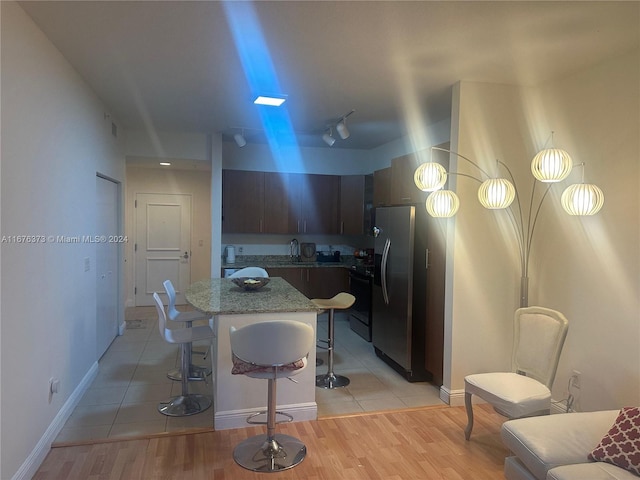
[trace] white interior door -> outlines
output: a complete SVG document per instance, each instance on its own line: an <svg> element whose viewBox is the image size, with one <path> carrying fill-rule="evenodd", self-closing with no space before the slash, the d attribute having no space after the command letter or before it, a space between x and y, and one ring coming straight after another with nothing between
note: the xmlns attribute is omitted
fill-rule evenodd
<svg viewBox="0 0 640 480"><path fill-rule="evenodd" d="M164 293L163 282L167 279L171 280L176 290L177 303L184 303L184 292L190 282L190 273L191 205L191 196L183 194L145 194L141 193L136 195L136 209L135 270L136 270L135 299L136 306L153 306L153 292Z"/></svg>
<svg viewBox="0 0 640 480"><path fill-rule="evenodd" d="M97 357L101 357L118 334L118 312L119 270L118 253L121 242L115 241L96 242L96 324ZM117 240L119 233L119 188L118 184L102 177L96 176L96 235L112 240Z"/></svg>

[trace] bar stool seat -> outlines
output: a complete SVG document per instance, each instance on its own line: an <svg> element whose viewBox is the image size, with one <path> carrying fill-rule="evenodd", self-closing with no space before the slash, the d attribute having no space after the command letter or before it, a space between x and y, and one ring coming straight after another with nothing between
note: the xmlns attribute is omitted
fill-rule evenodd
<svg viewBox="0 0 640 480"><path fill-rule="evenodd" d="M355 297L348 293L342 292L329 299L310 299L318 308L329 311L328 328L328 338L325 342L327 343L328 357L327 365L328 369L326 374L316 376L316 386L321 388L330 389L347 386L350 382L348 377L340 375L335 375L333 370L334 362L333 353L334 355L334 344L335 338L334 331L334 318L335 310L342 310L350 308L355 301Z"/></svg>
<svg viewBox="0 0 640 480"><path fill-rule="evenodd" d="M174 286L170 280L164 280L163 285L168 298L167 318L173 322L179 322L184 323L184 327L191 328L194 321L208 321L211 329L215 331L212 317L197 311L179 311L176 307L176 294ZM203 354L205 359L210 351L202 352L193 352L190 345L186 350L188 365L189 363L189 380L193 381L204 380L206 383L206 377L211 374L211 368L194 365L192 361L192 357L193 353ZM181 381L182 375L182 367L168 371L167 377L176 381Z"/></svg>
<svg viewBox="0 0 640 480"><path fill-rule="evenodd" d="M307 366L307 356L314 343L314 330L310 325L297 321L283 320L281 321L268 321L250 324L240 328L230 327L230 340L234 366L232 370L232 374L243 374L249 377L268 380L267 418L266 422L258 422L253 420L255 416L266 412L251 415L247 420L248 424L267 423L267 434L250 437L236 446L233 453L236 463L246 469L258 472L272 472L289 469L303 461L306 455L306 446L297 438L287 435L276 433L276 415L286 416L288 421L292 421L293 417L286 413L277 411L276 394L276 379L286 377L290 377L299 373Z"/></svg>
<svg viewBox="0 0 640 480"><path fill-rule="evenodd" d="M211 399L204 395L189 393L188 388L189 367L188 358L186 351L193 341L206 340L211 341L214 337L214 333L209 325L199 326L188 328L179 328L171 329L167 328L167 319L165 310L161 300L158 294L154 291L153 295L158 315L158 325L161 336L169 343L181 345L182 351L182 376L181 380L182 388L181 395L175 397L165 402L161 402L158 406L158 411L163 414L169 416L187 416L197 414L209 408L212 403Z"/></svg>

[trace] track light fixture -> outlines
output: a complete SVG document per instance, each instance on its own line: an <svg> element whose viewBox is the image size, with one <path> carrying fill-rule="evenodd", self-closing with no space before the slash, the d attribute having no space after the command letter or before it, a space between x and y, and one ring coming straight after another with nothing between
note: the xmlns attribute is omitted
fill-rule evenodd
<svg viewBox="0 0 640 480"><path fill-rule="evenodd" d="M330 147L335 143L335 139L332 135L332 130L334 126L340 138L344 140L351 136L346 124L346 118L350 115L356 111L353 108L351 111L339 117L339 120L332 122L328 124L322 137L326 144L327 143Z"/></svg>
<svg viewBox="0 0 640 480"><path fill-rule="evenodd" d="M233 135L233 137L238 147L244 147L247 143L245 138L244 135L244 128L241 133L237 133Z"/></svg>
<svg viewBox="0 0 640 480"><path fill-rule="evenodd" d="M329 146L333 146L336 140L333 138L332 133L332 129L330 126L327 132L326 130L322 137L323 141Z"/></svg>
<svg viewBox="0 0 640 480"><path fill-rule="evenodd" d="M350 133L346 125L346 117L345 117L336 125L336 129L341 139L347 139L350 135Z"/></svg>

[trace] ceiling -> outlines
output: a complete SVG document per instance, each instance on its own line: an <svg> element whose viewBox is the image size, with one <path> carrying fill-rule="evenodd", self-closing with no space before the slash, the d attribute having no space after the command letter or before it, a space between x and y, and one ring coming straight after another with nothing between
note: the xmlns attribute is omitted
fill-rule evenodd
<svg viewBox="0 0 640 480"><path fill-rule="evenodd" d="M255 2L179 1L26 1L21 6L99 96L114 119L126 129L154 132L221 132L226 140L243 127L248 141L264 141L266 131L284 141L290 131L300 145L329 147L320 139L324 129L352 110L356 111L346 120L351 134L347 140L338 139L333 148L371 149L407 134L409 125L434 123L450 116L451 86L461 80L530 86L563 77L639 46L640 3L635 2L411 1L263 1ZM260 89L289 96L281 109L254 106L251 95Z"/></svg>

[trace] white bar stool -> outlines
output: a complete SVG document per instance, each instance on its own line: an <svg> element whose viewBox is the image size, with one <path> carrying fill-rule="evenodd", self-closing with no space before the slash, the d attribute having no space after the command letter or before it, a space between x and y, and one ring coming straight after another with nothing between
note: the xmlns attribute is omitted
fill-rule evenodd
<svg viewBox="0 0 640 480"><path fill-rule="evenodd" d="M293 417L286 413L277 411L276 396L276 379L286 377L290 377L301 372L307 366L307 356L313 345L315 336L313 328L309 325L298 321L283 320L254 323L240 328L230 327L230 340L234 365L232 374L243 374L249 377L268 380L267 422L256 422L253 418L266 412L257 413L247 418L247 423L256 424L267 424L267 434L250 437L236 446L233 455L235 462L246 469L258 472L272 472L289 469L302 462L306 455L306 446L297 438L287 435L276 433L276 414L289 418L285 421L292 421Z"/></svg>
<svg viewBox="0 0 640 480"><path fill-rule="evenodd" d="M355 297L348 293L342 292L329 299L312 299L311 301L319 308L323 310L329 310L328 329L328 339L326 340L328 353L328 359L327 363L328 369L326 374L316 376L316 386L321 388L330 389L347 386L350 382L348 377L335 374L333 370L334 364L334 342L335 338L334 321L334 311L337 309L341 310L350 308L355 301Z"/></svg>
<svg viewBox="0 0 640 480"><path fill-rule="evenodd" d="M158 411L163 414L169 416L186 416L199 413L209 408L212 403L211 399L204 395L188 393L188 374L189 368L188 357L186 351L193 341L203 340L207 340L211 341L214 337L214 333L209 325L199 326L188 328L167 329L167 319L163 304L158 294L155 291L153 295L159 319L158 323L161 336L169 343L176 344L180 344L182 349L182 379L181 377L182 388L181 395L175 397L166 402L161 402L158 406Z"/></svg>
<svg viewBox="0 0 640 480"><path fill-rule="evenodd" d="M209 321L209 325L213 330L213 323L211 317L198 311L180 312L176 307L176 294L174 286L170 280L163 281L164 288L168 298L168 306L167 311L168 315L168 319L174 322L183 322L185 327L191 328L194 321ZM206 383L206 377L211 374L211 368L194 365L192 361L193 352L190 344L186 351L188 366L189 364L189 373L188 380L193 381L204 380ZM182 367L171 370L167 374L169 379L177 381L181 381L183 368ZM209 350L203 353L206 359Z"/></svg>

